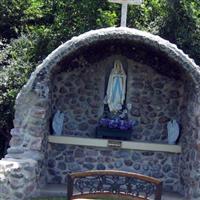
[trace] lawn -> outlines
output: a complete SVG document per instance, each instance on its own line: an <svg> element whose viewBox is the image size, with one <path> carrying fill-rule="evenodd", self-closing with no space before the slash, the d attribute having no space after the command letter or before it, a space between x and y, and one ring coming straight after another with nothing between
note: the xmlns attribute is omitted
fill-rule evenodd
<svg viewBox="0 0 200 200"><path fill-rule="evenodd" d="M39 197L37 198L33 198L29 200L67 200L67 197ZM113 197L109 198L104 197L100 199L87 199L90 200L121 200L121 198L116 198L118 197L114 198L115 197L111 198ZM129 200L129 198L126 199Z"/></svg>
<svg viewBox="0 0 200 200"><path fill-rule="evenodd" d="M67 200L67 198L65 197L45 197L47 198L43 197L39 197L41 198L32 198L32 200ZM95 199L98 200L100 199ZM110 200L112 199L107 199Z"/></svg>
<svg viewBox="0 0 200 200"><path fill-rule="evenodd" d="M39 197L37 198L33 198L29 200L67 200L67 198L65 197ZM106 199L108 198L105 199L104 197L103 200L114 200L112 198ZM103 199L94 199L97 200L101 200ZM117 200L121 200L119 199L114 199Z"/></svg>
<svg viewBox="0 0 200 200"><path fill-rule="evenodd" d="M44 198L34 198L31 200L65 200L68 198L64 197L48 197Z"/></svg>
<svg viewBox="0 0 200 200"><path fill-rule="evenodd" d="M44 198L46 197L42 197L40 198L34 198L31 200L67 200L67 198L65 197L48 197ZM112 199L106 199L107 200L114 200ZM101 199L97 199L95 200L99 200ZM115 199L118 200L120 199ZM104 199L104 200L105 200L105 199Z"/></svg>

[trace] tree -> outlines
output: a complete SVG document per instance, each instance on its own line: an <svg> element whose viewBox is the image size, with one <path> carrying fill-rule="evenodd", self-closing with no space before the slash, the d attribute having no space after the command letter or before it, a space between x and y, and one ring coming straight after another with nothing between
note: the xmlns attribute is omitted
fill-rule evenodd
<svg viewBox="0 0 200 200"><path fill-rule="evenodd" d="M4 141L5 146L0 143L0 157L5 153L1 151L5 151L10 139L10 131L13 126L14 110L14 105L16 96L22 87L26 82L34 68L31 60L33 60L35 46L35 40L26 36L22 36L18 39L13 41L8 45L2 43L0 53L0 93L0 141Z"/></svg>
<svg viewBox="0 0 200 200"><path fill-rule="evenodd" d="M200 12L198 8L197 10L198 6L200 9L200 5L197 1L181 0L183 1L177 0L171 0L166 2L166 12L163 18L163 23L160 25L159 30L159 35L162 37L167 39L173 43L177 44L177 46L181 49L182 49L193 58L194 58L198 65L199 63L200 65L200 54L197 52L200 52Z"/></svg>

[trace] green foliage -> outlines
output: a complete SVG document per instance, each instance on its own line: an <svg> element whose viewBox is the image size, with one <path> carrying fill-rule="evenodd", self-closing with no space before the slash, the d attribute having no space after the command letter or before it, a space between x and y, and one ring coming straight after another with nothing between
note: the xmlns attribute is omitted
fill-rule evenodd
<svg viewBox="0 0 200 200"><path fill-rule="evenodd" d="M46 197L43 197L39 198L34 198L30 200L67 200L66 197L48 197L44 198ZM120 199L116 197L114 198L115 197L111 198L105 198L107 197L99 199L94 198L96 199L93 199L94 200L97 199L95 200L120 200L121 198ZM91 200L92 200L92 199L89 199Z"/></svg>
<svg viewBox="0 0 200 200"><path fill-rule="evenodd" d="M159 24L159 34L160 36L165 38L173 43L177 44L180 49L182 49L193 58L194 58L197 64L200 64L200 53L199 55L200 49L200 13L198 8L200 8L200 4L195 1L191 2L191 0L181 0L183 1L177 0L171 0L166 2L166 7L165 5L166 10L164 15L163 16L162 24Z"/></svg>
<svg viewBox="0 0 200 200"><path fill-rule="evenodd" d="M115 11L106 10L102 10L100 7L98 10L99 14L99 18L96 20L97 26L102 27L106 27L115 26L116 22L117 24L118 19L117 15Z"/></svg>
<svg viewBox="0 0 200 200"><path fill-rule="evenodd" d="M17 37L19 32L21 31L22 26L22 18L25 16L24 11L24 10L31 5L26 1L22 1L16 0L10 1L12 0L1 0L0 3L0 36L4 38L8 38Z"/></svg>
<svg viewBox="0 0 200 200"><path fill-rule="evenodd" d="M196 63L200 65L200 53L199 55L200 49L200 1L196 0L154 0L148 1L146 0L142 6L138 7L134 6L130 6L129 12L128 23L129 27L134 27L151 32L151 33L159 35L164 38L175 44L186 53L196 61Z"/></svg>
<svg viewBox="0 0 200 200"><path fill-rule="evenodd" d="M33 70L33 65L30 60L33 60L34 50L34 42L29 38L25 36L21 36L18 40L13 40L10 44L5 46L0 52L0 68L1 66L0 75L0 129L0 133L5 133L9 134L9 132L13 125L14 105L15 100L16 96L21 88L26 82L30 74Z"/></svg>
<svg viewBox="0 0 200 200"><path fill-rule="evenodd" d="M50 197L46 198L35 198L31 200L66 200L66 197L62 197L64 198L60 197L61 198L57 197L53 198L55 197Z"/></svg>
<svg viewBox="0 0 200 200"><path fill-rule="evenodd" d="M158 28L157 25L157 21L160 21L162 17L163 13L163 5L165 1L163 0L152 0L150 1L146 1L140 6L136 6L134 5L130 6L129 12L128 15L128 23L130 27L134 27L140 29L156 33L154 29Z"/></svg>
<svg viewBox="0 0 200 200"><path fill-rule="evenodd" d="M0 37L9 39L13 38L17 38L22 32L25 32L32 29L30 28L34 26L37 27L43 25L47 26L53 22L53 18L54 18L52 11L52 6L48 1L38 0L1 0L0 3Z"/></svg>
<svg viewBox="0 0 200 200"><path fill-rule="evenodd" d="M114 4L110 3L106 0L73 0L69 1L63 0L2 0L0 3L0 36L9 39L13 37L17 37L23 33L29 33L34 34L40 41L40 46L36 48L36 59L43 59L45 56L62 43L74 36L92 29L96 29L111 26L119 26L120 22L120 14L121 6L118 4ZM198 55L199 50L200 12L200 1L196 0L145 0L141 6L129 5L128 14L128 26L137 28L157 34L175 43L198 62L200 64L200 59Z"/></svg>

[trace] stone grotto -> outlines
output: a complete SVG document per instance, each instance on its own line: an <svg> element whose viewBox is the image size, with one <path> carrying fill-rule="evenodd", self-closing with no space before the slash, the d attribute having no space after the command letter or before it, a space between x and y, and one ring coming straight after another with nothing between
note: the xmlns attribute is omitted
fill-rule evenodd
<svg viewBox="0 0 200 200"><path fill-rule="evenodd" d="M200 199L200 91L200 68L186 55L173 44L157 36L134 29L119 27L121 28L108 28L90 31L72 39L63 44L50 54L36 69L32 74L29 80L16 98L14 127L11 131L12 137L7 155L0 162L0 199L10 199L15 200L28 198L32 196L37 196L40 189L47 184L67 184L67 174L70 172L111 169L130 171L152 176L163 180L163 190L177 192L183 195L189 200ZM134 126L129 141L120 140L116 141L117 148L112 148L112 138L96 138L95 132L99 122L104 113L105 107L104 99L110 73L116 60L120 60L126 74L126 91L125 104L131 106L127 113L128 119L137 122ZM171 120L176 120L180 127L180 135L175 145L168 144L167 123ZM61 135L55 135L52 129L53 118L58 110L63 113L63 123Z"/></svg>

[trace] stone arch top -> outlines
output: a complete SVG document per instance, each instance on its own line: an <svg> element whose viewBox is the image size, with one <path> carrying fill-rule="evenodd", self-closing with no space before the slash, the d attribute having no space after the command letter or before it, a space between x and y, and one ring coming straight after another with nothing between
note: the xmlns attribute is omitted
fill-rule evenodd
<svg viewBox="0 0 200 200"><path fill-rule="evenodd" d="M58 63L65 57L77 51L81 48L85 46L87 47L94 44L98 42L99 43L105 41L116 39L129 41L141 44L146 45L165 54L172 60L179 64L190 76L198 89L200 81L199 77L200 73L200 70L193 60L188 57L182 50L178 49L176 45L171 43L168 41L158 36L142 31L135 29L123 27L115 28L106 28L97 30L93 30L85 33L77 37L74 37L70 40L60 46L55 50L44 60L42 64L38 66L28 83L33 86L40 80L48 79L50 75L52 70L56 65Z"/></svg>

